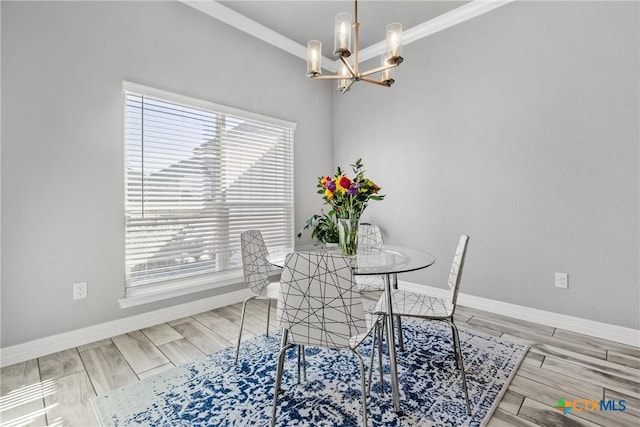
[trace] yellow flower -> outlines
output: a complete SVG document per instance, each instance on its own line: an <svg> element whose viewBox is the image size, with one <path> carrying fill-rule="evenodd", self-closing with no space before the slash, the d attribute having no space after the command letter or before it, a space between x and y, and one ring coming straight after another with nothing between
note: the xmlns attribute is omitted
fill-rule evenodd
<svg viewBox="0 0 640 427"><path fill-rule="evenodd" d="M326 198L328 199L332 199L334 194L334 193L327 189L326 188L324 193Z"/></svg>
<svg viewBox="0 0 640 427"><path fill-rule="evenodd" d="M343 175L336 177L336 190L342 193L346 192L349 188L351 184L351 180L347 177Z"/></svg>

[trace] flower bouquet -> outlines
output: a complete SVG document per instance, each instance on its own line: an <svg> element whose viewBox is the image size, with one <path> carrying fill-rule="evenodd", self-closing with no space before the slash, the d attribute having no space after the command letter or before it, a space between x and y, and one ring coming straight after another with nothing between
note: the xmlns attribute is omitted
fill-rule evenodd
<svg viewBox="0 0 640 427"><path fill-rule="evenodd" d="M339 239L341 250L344 255L355 255L357 248L357 234L359 219L371 200L383 200L385 196L379 194L380 187L364 175L365 171L361 159L352 164L353 178L347 177L339 166L334 176L318 177L318 194L322 194L325 204L330 205L337 219L338 225Z"/></svg>

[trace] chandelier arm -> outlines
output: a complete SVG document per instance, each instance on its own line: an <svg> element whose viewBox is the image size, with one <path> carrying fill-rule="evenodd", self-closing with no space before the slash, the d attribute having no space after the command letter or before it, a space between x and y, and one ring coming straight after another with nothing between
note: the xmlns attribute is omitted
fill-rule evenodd
<svg viewBox="0 0 640 427"><path fill-rule="evenodd" d="M357 77L357 73L356 70L354 70L345 58L346 57L340 56L340 59L345 66L346 66L352 77L352 78L356 78ZM351 77L345 76L342 77L345 78L349 78ZM357 53L356 56L357 58Z"/></svg>
<svg viewBox="0 0 640 427"><path fill-rule="evenodd" d="M393 63L395 64L391 64L383 66L378 67L364 72L360 73L360 77L362 77L377 73L388 69L397 67L400 64L396 63Z"/></svg>
<svg viewBox="0 0 640 427"><path fill-rule="evenodd" d="M350 88L352 84L357 80L354 79L350 79L349 81L342 91L343 94L347 92Z"/></svg>
<svg viewBox="0 0 640 427"><path fill-rule="evenodd" d="M345 79L345 77L340 75L335 74L327 75L323 74L321 75L311 76L310 78L314 79L325 80L334 80ZM350 77L346 77L346 79L351 79Z"/></svg>
<svg viewBox="0 0 640 427"><path fill-rule="evenodd" d="M386 81L382 81L376 80L366 77L362 77L361 80L366 82L375 84L387 87L390 87L391 85L390 83Z"/></svg>

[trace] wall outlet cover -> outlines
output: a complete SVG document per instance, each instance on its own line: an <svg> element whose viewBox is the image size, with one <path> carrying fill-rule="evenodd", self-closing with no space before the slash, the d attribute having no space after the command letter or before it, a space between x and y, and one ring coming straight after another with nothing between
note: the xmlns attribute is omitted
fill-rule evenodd
<svg viewBox="0 0 640 427"><path fill-rule="evenodd" d="M568 289L568 275L569 274L565 273L556 272L555 275L555 285L557 288Z"/></svg>

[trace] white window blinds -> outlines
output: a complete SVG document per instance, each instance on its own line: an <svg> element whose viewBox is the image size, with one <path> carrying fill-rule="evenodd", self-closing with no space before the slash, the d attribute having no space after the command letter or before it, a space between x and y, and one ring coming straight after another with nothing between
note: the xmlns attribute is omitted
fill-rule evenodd
<svg viewBox="0 0 640 427"><path fill-rule="evenodd" d="M126 288L163 283L200 275L209 275L241 267L240 232L249 229L260 229L271 252L288 253L293 247L293 144L294 124L125 82L126 232Z"/></svg>

